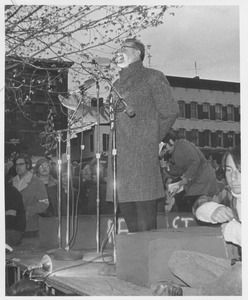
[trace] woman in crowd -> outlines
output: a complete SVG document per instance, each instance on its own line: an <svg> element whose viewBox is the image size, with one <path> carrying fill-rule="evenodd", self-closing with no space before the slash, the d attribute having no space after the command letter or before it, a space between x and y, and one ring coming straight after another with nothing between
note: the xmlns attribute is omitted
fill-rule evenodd
<svg viewBox="0 0 248 300"><path fill-rule="evenodd" d="M170 296L183 295L187 296L194 295L223 296L238 295L242 295L242 274L241 251L242 238L241 237L241 159L240 146L226 152L223 158L223 165L228 186L213 198L205 196L200 197L194 204L193 211L197 219L214 224L220 224L225 241L233 247L232 253L236 253L235 257L230 260L190 251L175 251L170 258L168 265L173 274L187 284L188 287L183 287L167 281L162 281L156 282L151 285L151 290L154 295L172 295Z"/></svg>
<svg viewBox="0 0 248 300"><path fill-rule="evenodd" d="M29 237L37 236L39 231L38 215L43 212L48 208L49 204L47 193L45 186L37 177L33 175L31 171L32 167L32 161L27 155L23 154L17 157L14 161L14 166L16 170L17 175L13 179L13 185L21 194L25 209L26 215L26 228L24 236Z"/></svg>

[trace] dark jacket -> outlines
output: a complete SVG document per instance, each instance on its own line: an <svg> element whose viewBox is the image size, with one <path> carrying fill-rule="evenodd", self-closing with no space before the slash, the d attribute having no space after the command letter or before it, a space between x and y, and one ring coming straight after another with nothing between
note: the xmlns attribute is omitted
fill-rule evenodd
<svg viewBox="0 0 248 300"><path fill-rule="evenodd" d="M6 230L14 230L22 232L24 232L26 227L26 214L23 202L21 193L14 187L13 187L11 183L7 183L6 185L5 183L5 222Z"/></svg>
<svg viewBox="0 0 248 300"><path fill-rule="evenodd" d="M120 77L114 84L114 85L127 104L133 109L135 116L130 118L123 110L121 113L122 104L118 105L116 123L117 164L117 193L119 202L127 202L153 200L164 197L164 190L161 176L159 160L158 159L159 143L169 130L175 121L178 113L178 105L172 96L170 87L165 75L161 72L156 70L144 67L141 61L136 61L120 72ZM111 187L112 177L109 169L108 173L109 187ZM112 194L108 188L107 200L111 201ZM114 103L118 100L114 92Z"/></svg>
<svg viewBox="0 0 248 300"><path fill-rule="evenodd" d="M214 169L206 159L204 155L195 145L188 141L183 139L175 140L174 149L172 155L170 167L170 174L176 176L181 176L184 174L189 181L185 186L185 196L202 195L207 195L212 196L218 192L218 188L217 181Z"/></svg>

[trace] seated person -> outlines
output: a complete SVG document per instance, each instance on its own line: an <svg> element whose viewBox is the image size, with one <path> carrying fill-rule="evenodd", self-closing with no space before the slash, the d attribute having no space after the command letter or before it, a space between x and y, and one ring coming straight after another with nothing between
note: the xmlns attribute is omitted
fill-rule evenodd
<svg viewBox="0 0 248 300"><path fill-rule="evenodd" d="M27 155L23 154L17 157L13 162L16 170L17 175L13 178L12 182L14 187L21 193L24 206L26 214L26 224L25 237L31 237L38 236L39 228L39 223L38 218L39 214L43 212L48 208L49 204L46 188L43 182L31 173L32 165L32 161Z"/></svg>
<svg viewBox="0 0 248 300"><path fill-rule="evenodd" d="M6 243L11 246L15 246L19 244L23 237L25 231L26 225L26 214L21 194L16 188L12 186L12 183L5 181L5 225Z"/></svg>
<svg viewBox="0 0 248 300"><path fill-rule="evenodd" d="M230 260L190 251L175 251L172 255L168 263L169 268L173 274L188 285L184 287L168 281L159 281L152 284L150 288L154 295L169 295L173 296L180 295L190 296L195 295L221 296L242 295L242 288L241 237L241 164L240 147L236 147L226 153L223 159L223 163L226 179L228 184L227 188L212 198L205 196L201 196L195 203L193 209L196 218L202 221L221 225L223 236L226 242L231 244L237 251L238 256L234 257L230 262Z"/></svg>

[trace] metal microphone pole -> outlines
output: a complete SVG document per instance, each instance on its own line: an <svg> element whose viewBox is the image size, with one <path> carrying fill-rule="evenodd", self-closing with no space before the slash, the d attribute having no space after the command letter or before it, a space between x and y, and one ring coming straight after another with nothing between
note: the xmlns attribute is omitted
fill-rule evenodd
<svg viewBox="0 0 248 300"><path fill-rule="evenodd" d="M61 146L62 135L61 131L58 131L58 224L58 240L60 250L62 247L62 236L61 231L62 233L61 225L62 221L61 214L61 181L62 163Z"/></svg>
<svg viewBox="0 0 248 300"><path fill-rule="evenodd" d="M116 264L116 237L118 228L117 219L117 206L118 208L117 201L117 158L116 139L116 129L115 118L116 118L115 114L114 105L112 97L110 99L110 116L112 116L110 119L111 123L112 141L112 146L113 166L113 193L114 213L114 225L113 244L113 252L114 262L112 263Z"/></svg>
<svg viewBox="0 0 248 300"><path fill-rule="evenodd" d="M96 238L97 252L91 252L87 253L83 256L83 260L85 261L98 262L107 262L112 261L112 258L110 254L100 251L100 111L99 96L100 90L98 78L96 80L97 102L97 112L96 133L96 148L97 170L97 186L96 207L96 214L97 212L96 219Z"/></svg>

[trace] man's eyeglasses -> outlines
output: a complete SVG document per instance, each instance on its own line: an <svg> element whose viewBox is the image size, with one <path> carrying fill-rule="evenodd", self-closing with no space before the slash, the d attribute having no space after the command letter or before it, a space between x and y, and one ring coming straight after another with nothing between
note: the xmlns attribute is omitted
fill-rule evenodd
<svg viewBox="0 0 248 300"><path fill-rule="evenodd" d="M42 169L48 169L49 167L49 165L40 165L39 168Z"/></svg>
<svg viewBox="0 0 248 300"><path fill-rule="evenodd" d="M16 168L18 166L22 166L27 164L25 163L17 163L15 164Z"/></svg>

